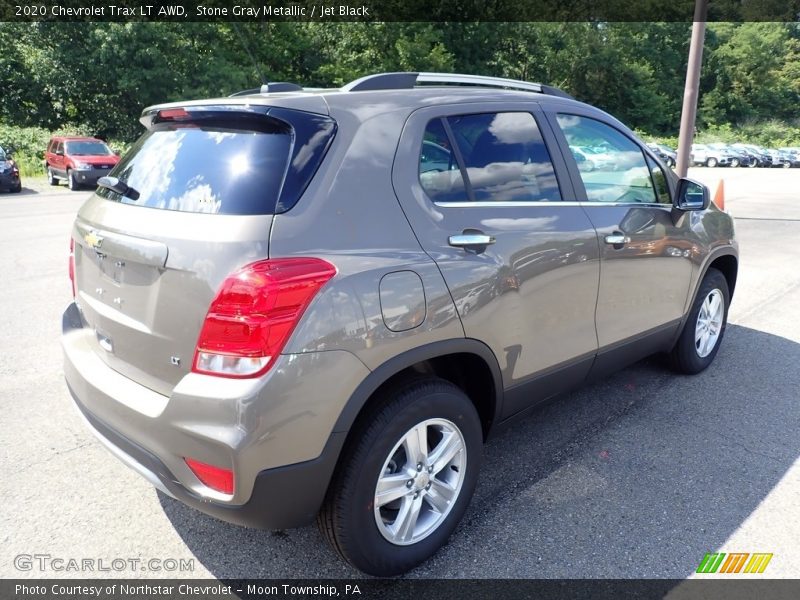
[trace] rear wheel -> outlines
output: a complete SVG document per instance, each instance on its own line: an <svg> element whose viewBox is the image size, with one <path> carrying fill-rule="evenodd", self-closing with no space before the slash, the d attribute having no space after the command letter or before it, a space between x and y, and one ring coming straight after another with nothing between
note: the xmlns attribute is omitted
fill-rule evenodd
<svg viewBox="0 0 800 600"><path fill-rule="evenodd" d="M696 374L708 367L716 356L725 331L730 296L727 281L720 271L710 268L703 280L680 337L670 353L670 363L676 371L687 374Z"/></svg>
<svg viewBox="0 0 800 600"><path fill-rule="evenodd" d="M713 168L717 166L718 162L716 158L712 157L711 157L706 160L706 166L710 168Z"/></svg>
<svg viewBox="0 0 800 600"><path fill-rule="evenodd" d="M47 166L47 180L49 185L53 186L57 186L59 182L54 173L51 167Z"/></svg>
<svg viewBox="0 0 800 600"><path fill-rule="evenodd" d="M756 159L752 159L748 166L751 168L754 168L759 166L759 161Z"/></svg>
<svg viewBox="0 0 800 600"><path fill-rule="evenodd" d="M444 380L432 377L408 382L394 389L354 434L352 443L344 452L318 519L320 529L336 551L350 564L371 575L388 576L404 573L427 559L446 543L463 515L475 488L482 453L482 432L479 418L471 401L459 388Z"/></svg>
<svg viewBox="0 0 800 600"><path fill-rule="evenodd" d="M21 181L19 181L16 186L12 187L10 190L11 193L20 193L22 189Z"/></svg>

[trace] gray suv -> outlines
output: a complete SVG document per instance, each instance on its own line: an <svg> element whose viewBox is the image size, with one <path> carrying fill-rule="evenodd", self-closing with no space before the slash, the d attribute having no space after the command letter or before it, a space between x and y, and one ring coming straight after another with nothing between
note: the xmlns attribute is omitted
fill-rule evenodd
<svg viewBox="0 0 800 600"><path fill-rule="evenodd" d="M706 187L674 176L628 128L609 115L548 86L503 79L436 73L388 73L365 77L336 90L308 90L284 82L228 98L150 106L140 117L147 130L80 209L72 229L70 270L75 298L62 317L66 382L84 422L111 452L166 494L210 515L242 526L281 529L317 522L332 546L351 564L372 575L393 575L415 567L445 544L464 514L477 482L483 443L494 430L537 404L654 353L666 352L678 373L697 374L713 361L722 339L738 266L733 220L710 203ZM573 148L601 147L609 160L591 171L579 169Z"/></svg>

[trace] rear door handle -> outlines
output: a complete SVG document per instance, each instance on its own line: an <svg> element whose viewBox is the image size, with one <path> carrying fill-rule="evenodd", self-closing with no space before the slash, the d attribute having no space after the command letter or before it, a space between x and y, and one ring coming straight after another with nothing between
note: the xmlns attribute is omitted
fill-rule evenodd
<svg viewBox="0 0 800 600"><path fill-rule="evenodd" d="M450 246L462 248L470 248L481 247L494 244L496 240L494 236L487 235L482 233L464 233L457 235L453 235L449 237L448 242Z"/></svg>
<svg viewBox="0 0 800 600"><path fill-rule="evenodd" d="M623 234L616 234L612 234L606 235L604 239L605 243L617 246L620 246L628 243L631 241L630 237Z"/></svg>

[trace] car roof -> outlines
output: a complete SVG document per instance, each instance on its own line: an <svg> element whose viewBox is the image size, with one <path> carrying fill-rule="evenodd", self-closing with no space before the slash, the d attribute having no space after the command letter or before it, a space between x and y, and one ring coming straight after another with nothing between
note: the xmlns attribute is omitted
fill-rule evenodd
<svg viewBox="0 0 800 600"><path fill-rule="evenodd" d="M368 109L369 116L381 112L404 110L409 112L427 106L464 103L525 102L554 103L565 106L578 106L600 112L601 110L576 100L538 92L454 85L441 86L427 85L406 89L359 91L348 91L342 88L326 89L307 89L291 92L263 93L160 104L145 108L142 115L169 108L223 105L258 105L283 107L330 115L332 110L351 110ZM363 110L360 115L367 117Z"/></svg>

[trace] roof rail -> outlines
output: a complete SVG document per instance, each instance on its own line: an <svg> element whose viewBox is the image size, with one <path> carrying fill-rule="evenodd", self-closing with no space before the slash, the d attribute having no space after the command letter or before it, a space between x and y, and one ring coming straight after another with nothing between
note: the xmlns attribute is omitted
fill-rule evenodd
<svg viewBox="0 0 800 600"><path fill-rule="evenodd" d="M548 94L573 99L570 95L560 89L547 85L511 79L485 76L445 73L421 72L394 72L369 75L353 81L342 87L342 91L368 91L402 89L410 89L420 85L430 84L458 85L509 89Z"/></svg>
<svg viewBox="0 0 800 600"><path fill-rule="evenodd" d="M232 94L227 97L233 97L249 95L283 92L302 91L305 89L301 86L293 83L285 82L270 82L258 88L243 90Z"/></svg>

